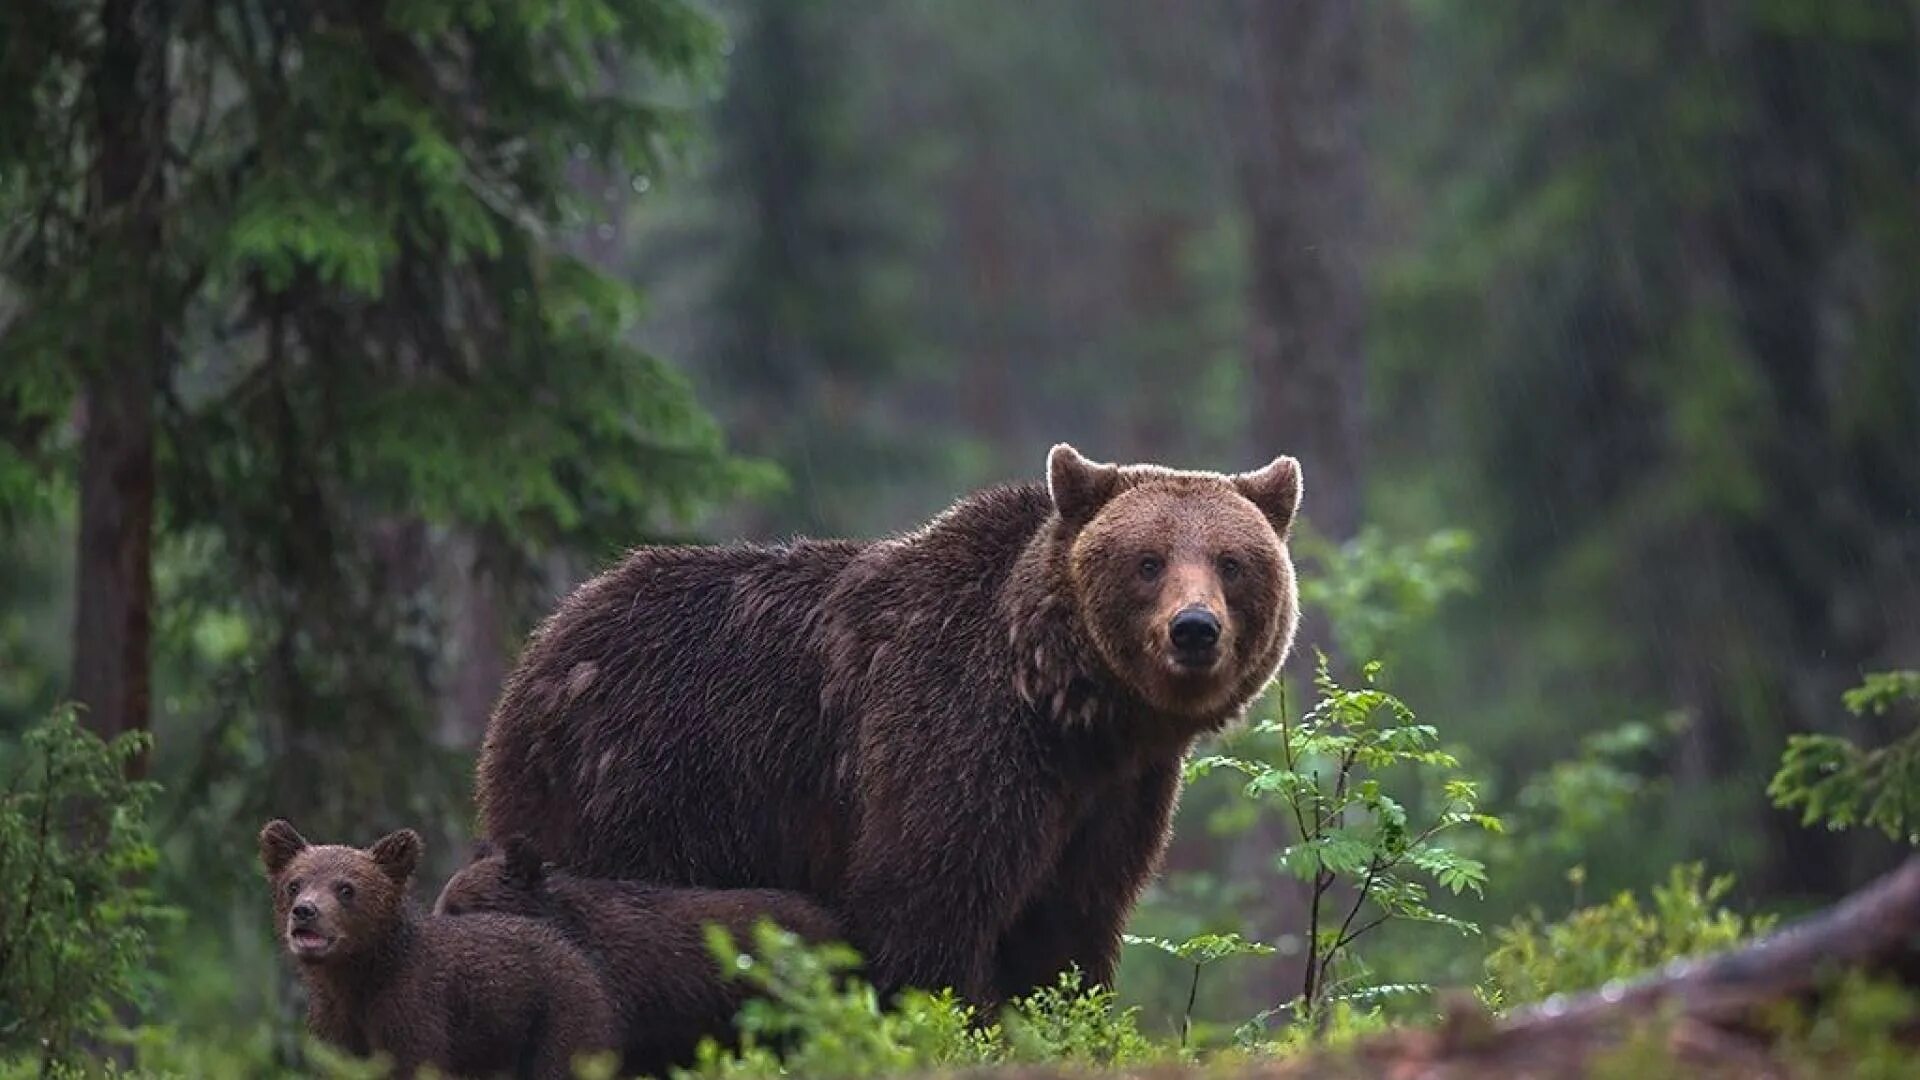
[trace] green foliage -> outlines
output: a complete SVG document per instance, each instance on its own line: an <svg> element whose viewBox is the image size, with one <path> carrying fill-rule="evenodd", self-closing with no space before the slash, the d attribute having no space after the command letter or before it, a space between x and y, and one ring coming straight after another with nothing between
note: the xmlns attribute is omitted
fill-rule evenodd
<svg viewBox="0 0 1920 1080"><path fill-rule="evenodd" d="M1798 734L1790 736L1779 766L1767 789L1776 806L1801 809L1803 825L1823 824L1832 831L1861 825L1878 829L1891 839L1920 846L1920 727L1919 723L1909 732L1878 748L1867 750L1848 738L1823 734ZM1899 710L1920 707L1920 670L1868 674L1863 684L1845 693L1844 706L1857 717L1882 717Z"/></svg>
<svg viewBox="0 0 1920 1080"><path fill-rule="evenodd" d="M1166 939L1128 934L1123 936L1126 944L1152 947L1182 960L1201 966L1229 957L1253 955L1272 955L1275 951L1273 946L1245 940L1238 933L1202 934L1177 943Z"/></svg>
<svg viewBox="0 0 1920 1080"><path fill-rule="evenodd" d="M1496 870L1502 882L1503 906L1496 917L1505 919L1533 905L1553 910L1583 906L1589 895L1610 895L1615 888L1641 884L1660 871L1639 869L1656 860L1664 867L1687 858L1687 849L1672 835L1649 835L1638 824L1650 807L1662 807L1674 794L1669 775L1683 731L1684 715L1672 712L1661 719L1627 721L1581 736L1573 753L1526 777L1517 791L1503 801L1503 819L1511 828L1511 836L1481 844L1472 849Z"/></svg>
<svg viewBox="0 0 1920 1080"><path fill-rule="evenodd" d="M1914 1061L1910 1036L1914 1017L1920 1014L1920 994L1894 981L1877 978L1855 971L1831 981L1814 1009L1792 1002L1775 1011L1769 1023L1781 1036L1780 1055L1791 1065L1796 1076L1839 1075L1862 1080L1901 1080L1912 1075Z"/></svg>
<svg viewBox="0 0 1920 1080"><path fill-rule="evenodd" d="M1274 946L1244 939L1239 934L1230 932L1202 934L1177 942L1157 937L1127 934L1122 937L1126 944L1148 946L1192 965L1192 979L1181 1021L1181 1047L1186 1047L1190 1041L1194 1008L1204 967L1227 957L1272 955L1277 951Z"/></svg>
<svg viewBox="0 0 1920 1080"><path fill-rule="evenodd" d="M756 928L750 951L741 949L722 928L709 927L708 942L726 973L747 983L762 995L746 1003L737 1019L741 1046L729 1052L710 1041L701 1047L695 1069L680 1075L737 1078L796 1076L870 1076L1012 1062L1054 1062L1122 1066L1147 1061L1159 1054L1139 1032L1134 1011L1118 1009L1110 991L1083 987L1077 972L1068 972L1057 985L1011 1003L998 1023L986 1024L950 992L906 991L888 1008L876 992L855 976L859 957L843 946L809 947L787 932L765 922Z"/></svg>
<svg viewBox="0 0 1920 1080"><path fill-rule="evenodd" d="M1708 879L1699 863L1672 867L1665 883L1653 886L1650 906L1644 906L1631 892L1621 892L1607 903L1574 911L1559 921L1550 922L1536 912L1495 930L1481 995L1491 1007L1505 1009L1538 1001L1552 994L1590 989L1614 980L1638 975L1670 960L1726 949L1753 935L1766 932L1774 923L1769 917L1747 917L1718 905L1734 884L1729 875Z"/></svg>
<svg viewBox="0 0 1920 1080"><path fill-rule="evenodd" d="M1366 665L1363 688L1347 689L1335 683L1323 654L1316 679L1321 699L1297 722L1284 712L1250 727L1250 735L1278 737L1268 758L1223 754L1198 758L1188 765L1189 778L1226 768L1245 775L1244 794L1285 813L1300 837L1278 855L1277 867L1309 884L1307 966L1297 1012L1312 1019L1357 976L1348 954L1356 940L1392 919L1430 922L1471 934L1478 928L1443 912L1430 903L1428 882L1454 894L1484 890L1486 866L1442 842L1457 830L1501 831L1500 820L1479 811L1476 783L1451 773L1459 762L1438 746L1438 730L1420 722L1403 702L1378 686L1379 664ZM1401 767L1438 778L1438 794L1431 812L1417 815L1404 799L1389 792L1384 780ZM1336 897L1336 888L1351 889L1351 900Z"/></svg>
<svg viewBox="0 0 1920 1080"><path fill-rule="evenodd" d="M15 1055L42 1063L71 1061L81 1040L115 1024L118 1012L145 1004L152 987L150 956L155 933L172 913L157 902L144 881L157 860L145 819L156 788L151 783L126 779L125 770L147 747L147 737L132 732L106 744L79 725L73 707L63 707L28 731L19 747L0 757L0 898L0 1060Z"/></svg>
<svg viewBox="0 0 1920 1080"><path fill-rule="evenodd" d="M1266 1057L1284 1057L1300 1053L1333 1050L1348 1046L1360 1039L1386 1031L1392 1026L1385 1010L1362 994L1339 995L1328 1002L1314 1024L1294 1024L1275 1029L1268 1027L1269 1013L1263 1013L1240 1026L1235 1033L1237 1046L1242 1050ZM1408 988L1420 994L1430 993L1431 987Z"/></svg>
<svg viewBox="0 0 1920 1080"><path fill-rule="evenodd" d="M1003 1013L1000 1028L1003 1047L996 1060L1018 1063L1052 1063L1120 1069L1146 1064L1168 1055L1140 1034L1136 1010L1120 1008L1111 989L1085 986L1077 969L1063 973L1056 984L1014 1001Z"/></svg>
<svg viewBox="0 0 1920 1080"><path fill-rule="evenodd" d="M1529 824L1524 843L1545 849L1562 858L1576 857L1589 848L1603 831L1616 827L1622 815L1657 782L1648 777L1643 759L1667 741L1660 730L1650 723L1631 721L1581 738L1576 756L1557 762L1527 780L1515 801L1519 812Z"/></svg>
<svg viewBox="0 0 1920 1080"><path fill-rule="evenodd" d="M1445 530L1412 540L1394 541L1376 526L1367 526L1351 539L1337 545L1307 531L1293 544L1310 569L1300 579L1301 605L1328 618L1338 650L1347 657L1391 658L1390 650L1411 631L1431 619L1448 598L1470 591L1474 581L1466 565L1473 546L1470 534L1459 530Z"/></svg>

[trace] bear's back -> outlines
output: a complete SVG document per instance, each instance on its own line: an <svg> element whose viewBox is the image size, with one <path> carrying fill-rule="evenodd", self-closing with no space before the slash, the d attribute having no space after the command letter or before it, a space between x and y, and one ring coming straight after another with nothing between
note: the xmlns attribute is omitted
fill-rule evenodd
<svg viewBox="0 0 1920 1080"><path fill-rule="evenodd" d="M490 837L528 836L553 860L584 876L723 888L767 887L835 898L856 821L859 737L846 723L866 689L908 678L927 678L926 693L971 693L976 683L1006 684L1005 673L992 668L1006 648L1006 634L991 625L998 588L1051 508L1044 488L1027 485L980 491L914 533L876 542L802 541L778 547L642 548L568 597L529 643L490 725L478 779L483 820Z"/></svg>
<svg viewBox="0 0 1920 1080"><path fill-rule="evenodd" d="M809 630L824 598L860 544L805 541L782 547L642 548L574 591L529 642L490 724L479 774L481 812L489 836L526 835L553 859L585 875L639 878L667 883L769 884L753 871L773 862L783 882L806 886L806 860L755 839L780 832L754 819L757 802L826 812L819 787L836 756L836 738L820 721L818 667L810 658ZM738 795L776 785L751 803Z"/></svg>
<svg viewBox="0 0 1920 1080"><path fill-rule="evenodd" d="M583 1051L614 1047L614 1010L598 974L581 951L554 928L537 921L507 915L477 914L459 917L417 916L409 919L382 972L320 991L332 998L323 1010L346 1025L317 1033L355 1052L380 1052L398 1060L440 1064L457 1075L492 1075L505 1071L518 1073L563 1028ZM353 985L380 986L371 998L360 997Z"/></svg>

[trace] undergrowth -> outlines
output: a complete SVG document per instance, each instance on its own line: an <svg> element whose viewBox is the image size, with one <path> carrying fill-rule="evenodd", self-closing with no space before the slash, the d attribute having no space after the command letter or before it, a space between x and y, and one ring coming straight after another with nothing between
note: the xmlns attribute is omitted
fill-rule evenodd
<svg viewBox="0 0 1920 1080"><path fill-rule="evenodd" d="M1477 787L1369 665L1360 689L1342 688L1322 664L1319 703L1297 720L1282 711L1193 767L1241 774L1240 797L1297 825L1292 842L1273 859L1307 884L1310 981L1301 993L1240 1024L1232 1039L1195 1040L1194 1009L1203 975L1222 963L1274 962L1279 943L1224 929L1183 938L1128 936L1132 947L1166 954L1185 967L1183 1023L1165 1038L1143 1032L1138 1011L1069 970L1054 984L985 1016L948 992L909 991L887 1001L860 977L859 956L844 946L810 947L769 924L743 943L716 932L710 944L724 972L757 992L738 1017L738 1045L707 1043L677 1080L758 1080L792 1076L869 1077L1017 1065L1112 1069L1278 1057L1336 1046L1433 1013L1428 986L1374 979L1360 951L1366 929L1389 921L1475 931L1469 919L1437 909L1428 889L1470 904L1488 881L1489 847L1517 842L1480 808ZM300 1052L267 1024L217 1038L181 1036L154 996L156 949L172 916L143 884L157 861L146 821L154 786L124 778L140 740L98 741L61 709L0 757L0 1080L34 1078L377 1077L381 1068L306 1042ZM1537 910L1489 931L1479 997L1496 1012L1638 976L1674 959L1727 949L1772 928L1773 918L1728 907L1732 879L1683 863L1641 897L1629 891L1555 917ZM1774 1053L1800 1071L1871 1077L1907 1075L1904 1042L1920 1003L1902 988L1850 976L1809 1006L1782 1007L1767 1018ZM1828 827L1867 827L1910 838L1913 772L1903 763L1914 734L1894 734L1877 750L1796 740L1774 784L1775 797ZM1652 1031L1595 1062L1595 1075L1675 1076L1670 1052ZM1900 672L1874 678L1847 701L1859 714L1894 715L1914 705L1920 680ZM583 1063L581 1076L607 1080L611 1062ZM1448 846L1454 833L1477 836L1473 846Z"/></svg>

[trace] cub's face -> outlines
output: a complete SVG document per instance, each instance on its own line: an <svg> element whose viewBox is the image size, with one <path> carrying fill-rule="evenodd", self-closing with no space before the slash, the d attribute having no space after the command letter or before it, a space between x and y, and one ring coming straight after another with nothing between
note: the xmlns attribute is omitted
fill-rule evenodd
<svg viewBox="0 0 1920 1080"><path fill-rule="evenodd" d="M395 925L421 850L421 840L411 829L393 833L366 850L338 845L311 845L285 821L277 820L264 827L259 838L260 857L272 886L276 931L289 954L303 964L318 965L352 957L378 942Z"/></svg>
<svg viewBox="0 0 1920 1080"><path fill-rule="evenodd" d="M474 860L449 879L435 903L434 914L452 916L481 912L514 915L536 919L544 917L547 902L544 865L537 853L522 844L510 843L498 852L485 842L476 848Z"/></svg>
<svg viewBox="0 0 1920 1080"><path fill-rule="evenodd" d="M1257 472L1232 476L1174 471L1151 466L1116 467L1088 462L1069 447L1057 447L1050 460L1050 487L1070 540L1067 564L1082 627L1110 669L1151 705L1170 714L1211 721L1238 711L1258 693L1285 657L1297 620L1296 587L1285 539L1302 491L1297 462L1285 457Z"/></svg>

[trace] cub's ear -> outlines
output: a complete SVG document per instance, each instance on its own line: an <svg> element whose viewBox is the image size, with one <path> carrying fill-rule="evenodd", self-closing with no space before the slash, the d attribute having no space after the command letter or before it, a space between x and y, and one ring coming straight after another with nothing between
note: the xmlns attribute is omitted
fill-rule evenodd
<svg viewBox="0 0 1920 1080"><path fill-rule="evenodd" d="M1300 465L1294 457L1280 456L1260 470L1240 474L1232 479L1236 490L1262 511L1278 534L1286 537L1299 507L1303 491Z"/></svg>
<svg viewBox="0 0 1920 1080"><path fill-rule="evenodd" d="M1049 495L1057 511L1065 522L1077 527L1091 520L1098 512L1120 489L1120 470L1116 465L1093 463L1065 442L1051 448L1048 460Z"/></svg>
<svg viewBox="0 0 1920 1080"><path fill-rule="evenodd" d="M303 850L310 845L287 820L275 819L265 825L258 836L258 849L261 862L268 875L277 875Z"/></svg>
<svg viewBox="0 0 1920 1080"><path fill-rule="evenodd" d="M416 868L422 852L423 843L419 835L412 829L403 829L389 834L378 841L368 849L368 854L393 882L405 886Z"/></svg>
<svg viewBox="0 0 1920 1080"><path fill-rule="evenodd" d="M523 837L508 837L503 846L506 875L518 885L531 889L543 884L545 876L545 861L537 848Z"/></svg>

